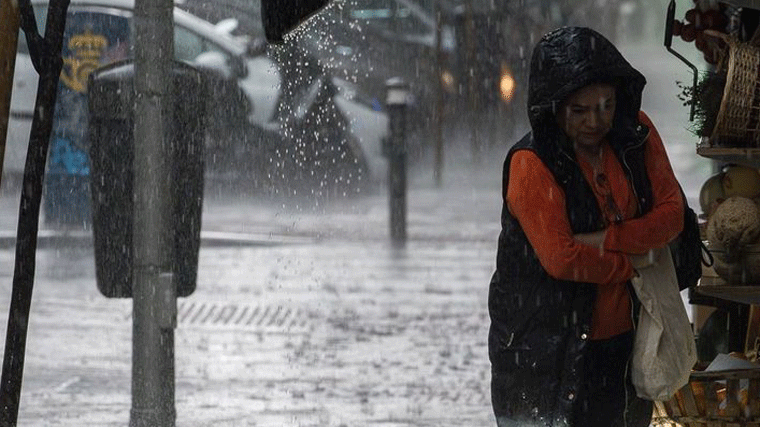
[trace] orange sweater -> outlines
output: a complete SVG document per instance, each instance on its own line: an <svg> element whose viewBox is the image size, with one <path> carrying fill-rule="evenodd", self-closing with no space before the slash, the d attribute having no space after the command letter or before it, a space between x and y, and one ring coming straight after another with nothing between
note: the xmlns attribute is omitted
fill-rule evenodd
<svg viewBox="0 0 760 427"><path fill-rule="evenodd" d="M602 153L602 166L609 183L614 200L623 216L623 222L608 226L602 250L574 239L565 208L565 194L548 169L532 151L520 150L513 155L510 165L509 187L505 198L511 214L519 221L539 260L549 275L557 279L586 282L598 284L592 322L592 339L605 339L632 329L630 300L626 284L633 276L633 268L627 254L643 254L654 248L662 247L679 234L683 226L683 204L680 190L659 134L647 116L640 112L640 120L652 130L646 143L645 162L652 187L653 209L641 217L633 219L636 210L635 195L611 147L605 142ZM603 214L607 199L596 185L591 184ZM594 172L587 162L579 163L588 182L594 183Z"/></svg>

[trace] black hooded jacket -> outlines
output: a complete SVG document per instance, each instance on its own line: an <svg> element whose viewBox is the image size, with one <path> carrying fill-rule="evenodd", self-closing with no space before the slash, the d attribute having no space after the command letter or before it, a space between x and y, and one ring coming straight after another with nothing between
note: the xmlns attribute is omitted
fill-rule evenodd
<svg viewBox="0 0 760 427"><path fill-rule="evenodd" d="M506 405L509 417L530 421L528 425L555 426L568 425L574 404L580 397L584 351L589 335L596 284L556 280L549 276L538 260L518 221L511 216L505 203L502 212L502 231L499 237L496 270L490 283L489 306L491 325L489 336L489 353L493 371L509 377L510 391ZM507 193L510 158L519 149L533 150L553 174L557 182L567 195L566 211L574 233L594 232L604 228L604 223L592 189L585 179L571 144L557 124L555 114L562 102L576 90L593 83L613 83L617 86L615 116L608 140L632 185L638 201L638 216L650 210L653 204L649 179L644 164L644 147L649 129L638 120L645 78L628 63L611 43L594 31L586 28L562 28L545 35L534 49L530 71L528 108L532 131L511 149L504 164L502 196Z"/></svg>

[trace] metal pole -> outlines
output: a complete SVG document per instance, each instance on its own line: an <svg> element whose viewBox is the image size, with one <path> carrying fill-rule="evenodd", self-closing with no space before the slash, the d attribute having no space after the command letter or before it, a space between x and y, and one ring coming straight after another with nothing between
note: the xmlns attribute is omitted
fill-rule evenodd
<svg viewBox="0 0 760 427"><path fill-rule="evenodd" d="M406 170L406 144L405 137L407 100L409 92L409 85L399 78L392 78L386 83L387 95L386 103L390 118L390 146L388 151L389 169L390 228L392 243L402 246L406 241L407 236L406 229L406 190L407 185Z"/></svg>
<svg viewBox="0 0 760 427"><path fill-rule="evenodd" d="M444 158L443 135L443 86L442 75L443 69L442 62L443 62L441 41L442 33L442 12L439 0L436 4L436 33L435 68L437 85L435 85L436 93L435 134L435 154L434 177L437 188L442 186L442 179Z"/></svg>
<svg viewBox="0 0 760 427"><path fill-rule="evenodd" d="M135 209L133 232L134 249L133 318L133 348L131 427L171 427L175 426L174 329L176 321L176 292L172 278L171 207L169 180L165 178L171 175L169 130L172 108L170 71L173 54L173 0L136 0L135 5L135 82L136 104L134 129L135 145L134 171Z"/></svg>
<svg viewBox="0 0 760 427"><path fill-rule="evenodd" d="M0 180L2 175L6 142L11 99L19 30L20 23L18 5L16 0L0 0L0 23L4 23L0 27Z"/></svg>

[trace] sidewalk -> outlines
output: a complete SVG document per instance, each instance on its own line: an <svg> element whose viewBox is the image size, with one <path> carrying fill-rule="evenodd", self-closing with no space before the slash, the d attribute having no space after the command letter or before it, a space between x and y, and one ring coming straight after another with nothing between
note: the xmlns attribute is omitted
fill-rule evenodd
<svg viewBox="0 0 760 427"><path fill-rule="evenodd" d="M488 160L472 173L460 165L451 165L441 189L434 187L431 173L412 177L408 198L408 244L398 249L389 243L387 192L323 206L272 205L266 202L206 194L197 292L179 301L179 325L175 333L177 426L494 426L489 399L490 367L487 356L487 290L494 263L500 206L500 161ZM87 245L47 245L39 251L19 421L20 426L126 426L129 421L131 368L131 300L107 300L96 291L92 249ZM14 260L12 247L0 248L0 308L0 322L6 324ZM0 197L0 231L14 232L17 196ZM246 237L235 244L234 236Z"/></svg>

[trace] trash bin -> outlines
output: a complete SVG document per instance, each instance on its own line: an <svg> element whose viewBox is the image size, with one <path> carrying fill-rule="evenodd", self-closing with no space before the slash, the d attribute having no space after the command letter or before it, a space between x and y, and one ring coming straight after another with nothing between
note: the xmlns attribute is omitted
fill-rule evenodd
<svg viewBox="0 0 760 427"><path fill-rule="evenodd" d="M114 298L130 298L132 294L134 251L132 240L134 209L133 179L134 143L133 129L135 104L134 81L134 62L130 60L112 64L93 72L90 76L88 96L90 120L89 127L93 232L95 251L97 287L104 296ZM188 296L195 290L200 239L201 217L203 194L203 152L205 129L206 80L200 71L185 63L174 62L172 68L173 117L166 130L171 142L172 172L170 177L174 240L172 269L177 289L177 296Z"/></svg>

